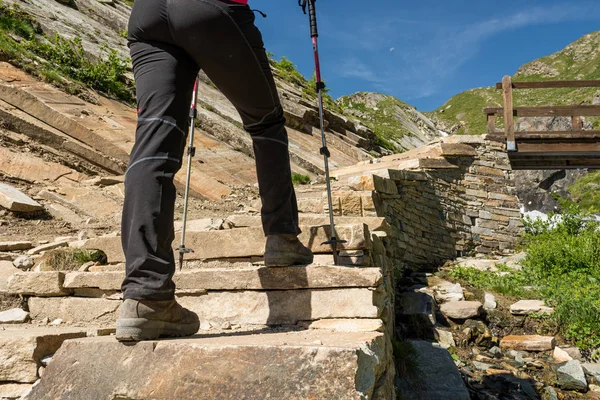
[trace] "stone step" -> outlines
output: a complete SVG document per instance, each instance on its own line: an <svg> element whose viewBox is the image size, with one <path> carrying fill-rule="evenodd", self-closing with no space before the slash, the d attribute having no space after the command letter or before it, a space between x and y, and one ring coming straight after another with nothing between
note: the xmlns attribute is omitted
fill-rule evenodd
<svg viewBox="0 0 600 400"><path fill-rule="evenodd" d="M228 334L163 341L148 341L128 346L119 343L113 338L74 339L66 342L56 354L38 385L30 393L28 400L57 399L67 393L74 399L243 399L392 399L394 371L388 344L384 335L377 333L349 333L310 331L297 332L276 332L257 334Z"/></svg>
<svg viewBox="0 0 600 400"><path fill-rule="evenodd" d="M386 221L385 217L369 217L341 216L334 219L336 225L343 225L366 224L371 232L380 231L388 232L389 226ZM226 221L233 223L236 228L261 226L262 222L260 216L238 214L234 214L226 218ZM325 214L319 214L303 213L299 215L299 224L303 226L325 226L329 224L329 217ZM181 224L178 225L180 228Z"/></svg>
<svg viewBox="0 0 600 400"><path fill-rule="evenodd" d="M252 291L248 290L224 291L187 291L175 294L180 303L198 314L201 320L218 327L225 322L244 325L294 325L301 321L311 321L330 318L378 318L382 315L385 302L383 293L370 288L346 288L342 289L315 289ZM61 319L67 323L76 323L101 325L114 323L118 309L121 303L119 295L108 298L74 297L30 297L27 302L32 320Z"/></svg>
<svg viewBox="0 0 600 400"><path fill-rule="evenodd" d="M229 269L209 268L177 271L174 277L174 281L178 289L189 290L197 289L218 291L223 290L283 290L317 288L325 288L378 287L382 281L382 274L380 268L358 268L334 266L311 265L306 267L289 267L275 268L259 267L239 269ZM118 272L70 272L65 274L63 287L68 289L97 288L104 290L120 290L122 281L125 277L125 271Z"/></svg>
<svg viewBox="0 0 600 400"><path fill-rule="evenodd" d="M245 228L204 232L191 232L186 235L186 246L195 252L186 255L186 260L202 260L262 257L264 253L265 237L262 228L258 227ZM336 225L337 238L348 241L338 247L344 250L371 250L371 241L369 229L366 224L358 224L354 225ZM331 246L322 244L330 239L329 226L300 226L303 232L298 238L316 254L326 254L332 252ZM118 263L125 262L125 258L121 244L121 238L110 236L91 239L82 244L82 248L101 250L105 252L109 263ZM175 243L179 243L181 235L176 235Z"/></svg>
<svg viewBox="0 0 600 400"><path fill-rule="evenodd" d="M38 370L40 366L40 360L44 357L54 354L66 339L106 335L115 331L111 328L99 328L95 327L79 328L45 327L0 325L0 382L34 383L38 378Z"/></svg>

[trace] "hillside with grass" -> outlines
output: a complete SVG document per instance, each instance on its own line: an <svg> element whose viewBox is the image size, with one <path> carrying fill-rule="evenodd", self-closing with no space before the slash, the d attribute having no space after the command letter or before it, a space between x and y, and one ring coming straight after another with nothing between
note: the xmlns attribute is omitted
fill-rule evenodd
<svg viewBox="0 0 600 400"><path fill-rule="evenodd" d="M514 81L575 80L591 80L600 79L600 30L584 36L556 53L535 60L520 67L513 77ZM473 89L463 92L451 98L439 108L427 115L440 121L447 130L453 133L464 134L481 134L487 131L486 118L481 109L489 106L502 107L502 93L493 86ZM580 88L574 89L564 88L562 89L551 89L519 90L515 92L514 97L515 106L569 105L574 104L593 104L597 95L597 88ZM594 127L600 126L600 121L591 121ZM498 77L499 82L503 77Z"/></svg>

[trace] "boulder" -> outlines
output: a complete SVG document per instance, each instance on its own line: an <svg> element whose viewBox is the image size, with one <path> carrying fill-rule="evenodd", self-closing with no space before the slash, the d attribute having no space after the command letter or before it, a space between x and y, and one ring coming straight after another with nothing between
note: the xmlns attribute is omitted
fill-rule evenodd
<svg viewBox="0 0 600 400"><path fill-rule="evenodd" d="M0 206L14 212L32 212L42 210L43 208L40 204L29 197L17 189L4 183L0 183Z"/></svg>
<svg viewBox="0 0 600 400"><path fill-rule="evenodd" d="M575 360L571 360L560 364L555 367L558 381L558 386L567 390L587 391L588 386L583 369L579 361Z"/></svg>
<svg viewBox="0 0 600 400"><path fill-rule="evenodd" d="M479 316L482 310L482 303L475 301L451 301L441 305L440 309L443 314L450 318L455 319L465 319L474 318Z"/></svg>
<svg viewBox="0 0 600 400"><path fill-rule="evenodd" d="M341 332L379 332L383 331L384 327L383 321L379 319L323 319L310 323L308 326L309 329L320 329Z"/></svg>
<svg viewBox="0 0 600 400"><path fill-rule="evenodd" d="M592 363L584 363L583 362L582 367L585 373L592 378L594 383L599 384L600 382L600 364Z"/></svg>
<svg viewBox="0 0 600 400"><path fill-rule="evenodd" d="M32 258L24 255L18 257L13 261L13 265L17 268L21 270L27 270L34 266L35 262Z"/></svg>
<svg viewBox="0 0 600 400"><path fill-rule="evenodd" d="M486 292L484 294L484 301L483 307L485 311L495 310L497 307L497 303L496 298L493 294Z"/></svg>
<svg viewBox="0 0 600 400"><path fill-rule="evenodd" d="M574 359L565 351L559 347L555 347L553 353L553 357L554 361L560 363L572 360Z"/></svg>

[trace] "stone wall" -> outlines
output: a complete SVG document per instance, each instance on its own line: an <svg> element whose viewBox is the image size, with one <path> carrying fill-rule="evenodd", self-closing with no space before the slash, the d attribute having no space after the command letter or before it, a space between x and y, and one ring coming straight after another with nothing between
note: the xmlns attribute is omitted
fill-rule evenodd
<svg viewBox="0 0 600 400"><path fill-rule="evenodd" d="M477 256L506 254L512 251L523 229L519 200L516 195L514 176L502 143L493 141L483 136L445 137L445 143L463 146L467 145L474 150L469 156L464 150L461 154L442 153L443 157L429 157L426 151L419 155L421 164L430 166L414 168L414 163L410 163L410 168L403 169L397 159L383 162L379 165L364 166L364 171L340 178L339 187L343 188L334 193L334 210L337 215L378 216L385 217L390 227L388 253L394 263L420 269L442 266L445 261L461 256ZM439 144L430 145L433 153Z"/></svg>

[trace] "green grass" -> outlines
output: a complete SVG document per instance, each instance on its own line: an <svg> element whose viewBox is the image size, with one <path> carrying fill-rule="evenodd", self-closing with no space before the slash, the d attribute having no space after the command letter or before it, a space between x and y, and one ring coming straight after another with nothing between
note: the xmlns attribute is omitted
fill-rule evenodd
<svg viewBox="0 0 600 400"><path fill-rule="evenodd" d="M304 175L297 173L292 173L292 183L295 185L305 185L310 184L311 180L309 176Z"/></svg>
<svg viewBox="0 0 600 400"><path fill-rule="evenodd" d="M568 188L571 198L584 210L591 213L600 213L600 171L594 171L580 178Z"/></svg>
<svg viewBox="0 0 600 400"><path fill-rule="evenodd" d="M563 213L551 215L548 222L526 220L527 232L524 237L523 245L527 252L522 271L500 269L503 273L478 271L470 268L459 267L450 272L453 277L483 289L492 290L505 295L532 298L544 299L548 305L555 308L555 313L548 317L561 328L562 334L583 349L597 350L600 346L600 224L585 218L578 207L573 205L564 205ZM529 285L533 288L523 288Z"/></svg>
<svg viewBox="0 0 600 400"><path fill-rule="evenodd" d="M116 50L104 46L99 60L91 59L84 51L81 39L77 37L71 40L66 39L59 36L49 37L44 35L34 18L25 12L17 5L7 6L0 0L0 54L6 60L19 67L72 94L78 94L81 88L85 86L130 103L135 101L134 90L123 78L128 69L128 62L120 58Z"/></svg>
<svg viewBox="0 0 600 400"><path fill-rule="evenodd" d="M401 150L392 142L410 134L398 117L399 110L407 108L411 106L392 96L381 95L383 99L377 102L376 107L369 107L361 101L361 97L369 95L368 93L358 93L337 99L341 109L346 113L352 113L351 110L357 111L353 115L365 125L374 131L378 138L377 144L389 150L394 151Z"/></svg>
<svg viewBox="0 0 600 400"><path fill-rule="evenodd" d="M88 262L93 261L102 264L107 264L107 257L105 253L101 251L95 250L71 249L60 249L54 250L48 254L48 257L45 262L59 271L70 271L79 269L80 266Z"/></svg>

